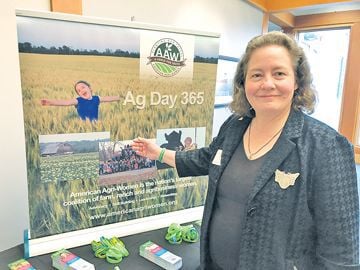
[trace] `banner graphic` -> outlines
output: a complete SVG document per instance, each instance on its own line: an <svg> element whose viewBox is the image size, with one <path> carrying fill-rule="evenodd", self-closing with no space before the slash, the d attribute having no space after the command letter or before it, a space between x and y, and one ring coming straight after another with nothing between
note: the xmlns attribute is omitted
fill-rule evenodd
<svg viewBox="0 0 360 270"><path fill-rule="evenodd" d="M209 144L211 140L218 51L218 37L138 28L111 24L86 23L79 21L17 15L17 23L25 131L31 238L37 238L157 215L202 206L205 200L207 185L207 177L195 177L179 178L175 169L139 156L130 148L131 140L139 136L149 138L166 148L181 151L189 151Z"/></svg>

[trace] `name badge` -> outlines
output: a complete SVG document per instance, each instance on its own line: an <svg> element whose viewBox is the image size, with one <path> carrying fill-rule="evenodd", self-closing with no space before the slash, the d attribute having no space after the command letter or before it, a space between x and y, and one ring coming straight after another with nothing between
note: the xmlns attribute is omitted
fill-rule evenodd
<svg viewBox="0 0 360 270"><path fill-rule="evenodd" d="M216 154L213 160L212 159L212 164L220 166L221 165L221 161L222 151L221 149L218 149Z"/></svg>

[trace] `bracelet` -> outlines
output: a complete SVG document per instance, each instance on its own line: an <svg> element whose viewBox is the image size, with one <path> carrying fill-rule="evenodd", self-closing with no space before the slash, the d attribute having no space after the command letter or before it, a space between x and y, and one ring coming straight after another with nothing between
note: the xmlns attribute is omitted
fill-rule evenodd
<svg viewBox="0 0 360 270"><path fill-rule="evenodd" d="M161 148L160 155L159 153L158 161L162 163L163 161L164 156L166 149L167 148Z"/></svg>
<svg viewBox="0 0 360 270"><path fill-rule="evenodd" d="M129 255L129 253L125 247L124 243L119 239L115 237L113 237L109 239L102 236L101 238L100 236L100 241L95 241L94 239L91 243L92 249L94 251L94 255L99 258L106 258L106 259L109 263L116 264L121 262L123 258Z"/></svg>
<svg viewBox="0 0 360 270"><path fill-rule="evenodd" d="M172 223L169 227L165 236L165 239L171 244L180 244L183 240L187 242L193 243L198 241L199 239L199 233L196 228L192 225L193 224L189 225L182 226L176 223Z"/></svg>
<svg viewBox="0 0 360 270"><path fill-rule="evenodd" d="M172 223L169 227L165 236L165 239L169 241L169 243L174 244L180 244L182 241L182 234L181 227L180 225L176 223Z"/></svg>

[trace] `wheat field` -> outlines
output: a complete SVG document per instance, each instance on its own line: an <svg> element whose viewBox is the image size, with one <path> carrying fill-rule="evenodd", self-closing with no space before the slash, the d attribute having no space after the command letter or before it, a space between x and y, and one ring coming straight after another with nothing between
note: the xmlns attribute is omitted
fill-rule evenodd
<svg viewBox="0 0 360 270"><path fill-rule="evenodd" d="M111 141L130 140L138 136L155 139L157 129L195 127L206 127L206 144L210 142L211 138L216 72L216 64L194 63L194 72L192 82L185 81L169 82L163 80L143 81L139 80L139 59L118 57L62 55L28 54L20 53L20 61L28 175L31 238L34 238L107 224L202 205L205 199L208 178L203 177L186 180L196 184L189 185L180 180L173 169L159 171L157 179L148 179L147 190L142 186L133 187L134 183L122 184L131 187L105 194L94 179L54 182L41 182L40 170L39 135L71 133L81 133L110 131ZM74 107L41 106L41 98L58 99L71 99L76 97L73 85L77 80L85 80L89 82L95 95L104 96L120 96L120 102L100 103L99 121L93 122L80 120ZM181 95L184 91L195 92L204 92L204 101L202 105L176 103L172 110L165 106L146 106L143 110L122 101L129 90L134 96L147 95L153 91L166 95ZM65 206L64 202L73 201L71 194L98 190L102 192L99 201L95 195L88 195L83 202ZM170 188L160 184L159 180L171 180ZM130 211L145 206L141 211ZM151 205L161 205L161 207L147 207ZM106 215L111 212L119 214Z"/></svg>

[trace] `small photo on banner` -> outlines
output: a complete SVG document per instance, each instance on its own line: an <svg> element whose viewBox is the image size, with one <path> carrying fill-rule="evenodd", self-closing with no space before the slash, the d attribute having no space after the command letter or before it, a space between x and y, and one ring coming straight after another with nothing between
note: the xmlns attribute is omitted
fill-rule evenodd
<svg viewBox="0 0 360 270"><path fill-rule="evenodd" d="M99 162L99 143L104 143L110 140L110 132L93 132L91 133L75 133L61 134L39 135L40 155L40 167L41 183L52 182L56 183L66 181L74 181L78 180L87 181L97 181L99 176L98 172Z"/></svg>
<svg viewBox="0 0 360 270"><path fill-rule="evenodd" d="M155 162L145 157L139 156L131 147L131 141L118 141L114 142L99 142L99 185L101 186L118 184L122 184L127 182L140 181L155 178L157 177L157 171L155 166Z"/></svg>
<svg viewBox="0 0 360 270"><path fill-rule="evenodd" d="M197 127L195 128L179 128L163 129L157 130L157 136L156 141L159 146L170 150L179 151L188 151L203 147L205 146L205 142L206 128L204 127ZM157 169L162 169L171 168L167 164L157 161L156 163Z"/></svg>

